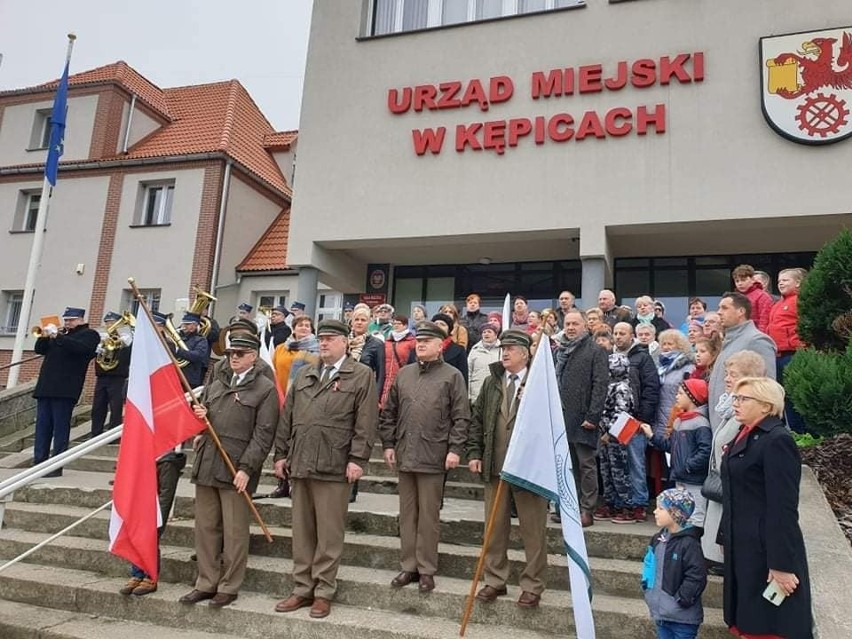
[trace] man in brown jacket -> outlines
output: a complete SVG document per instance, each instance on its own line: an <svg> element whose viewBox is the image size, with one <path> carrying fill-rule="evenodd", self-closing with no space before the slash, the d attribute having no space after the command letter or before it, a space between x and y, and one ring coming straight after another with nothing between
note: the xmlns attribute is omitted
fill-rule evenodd
<svg viewBox="0 0 852 639"><path fill-rule="evenodd" d="M217 377L205 388L200 405L194 409L199 418L208 417L237 472L234 478L207 431L195 438L196 456L192 473L192 482L196 485L195 506L195 539L198 573L194 590L179 599L181 603L194 604L209 598L211 607L227 606L236 599L245 574L249 545L250 510L242 493L255 491L263 463L271 449L279 413L278 398L274 383L259 373L255 363L258 357L259 339L248 333L242 333L231 340L227 355L231 370L219 369Z"/></svg>
<svg viewBox="0 0 852 639"><path fill-rule="evenodd" d="M380 432L386 463L392 468L398 466L399 478L401 559L402 572L392 580L392 586L399 588L418 581L421 594L430 592L435 588L434 575L437 571L440 525L439 516L445 472L458 466L465 444L470 417L470 406L463 377L457 369L441 359L442 342L448 335L434 322L423 322L417 327L416 363L407 365L400 370L392 386L382 413Z"/></svg>
<svg viewBox="0 0 852 639"><path fill-rule="evenodd" d="M523 331L507 330L500 336L502 361L491 364L489 377L485 381L473 410L467 446L470 472L480 473L485 484L485 520L487 522L494 506L500 475L512 435L521 394L527 375L533 338ZM521 595L516 604L522 608L537 608L546 585L544 579L547 567L546 527L547 523L547 500L533 493L505 483L496 507L493 533L485 559L484 586L475 597L483 603L490 603L508 592L506 586L510 573L507 553L511 528L510 501L514 497L519 519L520 530L525 552L526 564L520 576Z"/></svg>
<svg viewBox="0 0 852 639"><path fill-rule="evenodd" d="M311 605L310 617L323 618L329 614L337 585L336 578L344 545L345 525L351 484L360 478L372 452L378 418L378 406L374 372L347 355L349 327L338 320L323 320L317 328L321 365L305 365L297 374L289 389L277 430L274 463L276 475L283 477L288 473L291 480L294 588L291 596L275 605L278 612L290 612Z"/></svg>

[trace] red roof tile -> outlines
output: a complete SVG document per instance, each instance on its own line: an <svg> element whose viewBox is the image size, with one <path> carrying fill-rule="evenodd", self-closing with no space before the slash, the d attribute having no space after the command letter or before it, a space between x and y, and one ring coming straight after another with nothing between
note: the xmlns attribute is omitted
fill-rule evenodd
<svg viewBox="0 0 852 639"><path fill-rule="evenodd" d="M122 60L117 62L69 76L69 87L79 87L109 83L117 84L130 93L135 95L158 113L168 119L170 115L163 90L152 83ZM58 86L59 78L50 82L39 85L35 88L53 89Z"/></svg>
<svg viewBox="0 0 852 639"><path fill-rule="evenodd" d="M295 130L276 132L265 135L263 141L264 147L271 151L281 150L285 151L290 149L291 144L298 138L298 131Z"/></svg>
<svg viewBox="0 0 852 639"><path fill-rule="evenodd" d="M241 263L237 266L236 270L241 272L252 271L274 271L286 269L286 255L289 227L289 220L290 208L285 208L280 212Z"/></svg>

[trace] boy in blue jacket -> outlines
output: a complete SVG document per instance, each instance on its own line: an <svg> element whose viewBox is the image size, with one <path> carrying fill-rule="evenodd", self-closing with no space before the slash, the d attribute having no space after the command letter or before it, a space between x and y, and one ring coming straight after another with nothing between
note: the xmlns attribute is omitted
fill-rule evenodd
<svg viewBox="0 0 852 639"><path fill-rule="evenodd" d="M658 639L695 639L703 619L703 609L701 595L706 587L707 577L699 530L688 523L694 509L695 503L690 492L679 488L664 490L657 498L657 506L654 512L655 520L661 530L653 536L645 556L641 583L650 614L656 625Z"/></svg>
<svg viewBox="0 0 852 639"><path fill-rule="evenodd" d="M707 382L701 379L687 379L679 385L675 400L675 406L670 420L671 428L664 433L654 433L648 424L642 424L641 428L654 446L671 454L670 464L671 468L670 477L675 483L675 487L684 489L690 493L694 501L694 510L689 523L703 530L707 504L707 500L701 494L701 488L708 474L712 440L712 433L707 414L708 388Z"/></svg>

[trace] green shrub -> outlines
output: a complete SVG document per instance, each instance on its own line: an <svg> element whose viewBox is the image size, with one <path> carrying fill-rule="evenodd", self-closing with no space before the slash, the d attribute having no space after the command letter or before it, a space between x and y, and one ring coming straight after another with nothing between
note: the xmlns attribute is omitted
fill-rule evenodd
<svg viewBox="0 0 852 639"><path fill-rule="evenodd" d="M799 318L798 335L809 347L797 352L784 372L784 384L794 406L804 418L809 430L826 438L841 433L852 433L852 325L852 232L845 228L817 254L813 268L804 280L800 290L798 305Z"/></svg>

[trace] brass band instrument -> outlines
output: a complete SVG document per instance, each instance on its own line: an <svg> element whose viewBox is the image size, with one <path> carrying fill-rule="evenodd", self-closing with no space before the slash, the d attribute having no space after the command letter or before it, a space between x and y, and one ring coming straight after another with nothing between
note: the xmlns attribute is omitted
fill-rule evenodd
<svg viewBox="0 0 852 639"><path fill-rule="evenodd" d="M193 313L201 316L198 333L207 338L212 327L210 319L203 314L211 302L217 301L217 298L206 292L197 285L193 287L196 297L192 304L187 310L188 313Z"/></svg>
<svg viewBox="0 0 852 639"><path fill-rule="evenodd" d="M175 327L172 321L172 315L171 313L167 315L164 327L164 331L166 339L179 349L188 350L187 346L181 337L178 331ZM189 364L188 360L181 359L176 357L175 359L178 366L182 368Z"/></svg>
<svg viewBox="0 0 852 639"><path fill-rule="evenodd" d="M45 329L41 326L34 326L31 330L31 335L37 339L45 336ZM46 337L53 338L60 334L64 335L69 331L64 327L58 327L56 334L48 336Z"/></svg>
<svg viewBox="0 0 852 639"><path fill-rule="evenodd" d="M125 346L118 333L118 329L125 325L135 329L135 319L133 315L127 311L124 311L121 317L106 328L107 336L101 341L101 347L96 357L97 364L105 371L110 371L116 368L119 363L119 350Z"/></svg>

